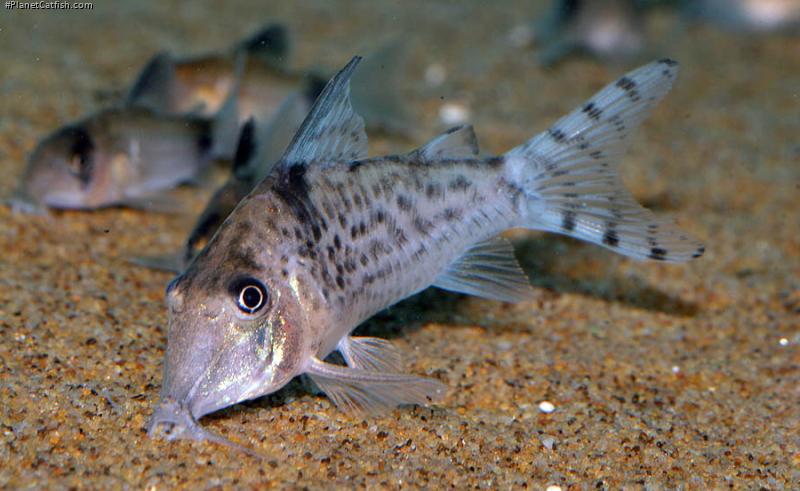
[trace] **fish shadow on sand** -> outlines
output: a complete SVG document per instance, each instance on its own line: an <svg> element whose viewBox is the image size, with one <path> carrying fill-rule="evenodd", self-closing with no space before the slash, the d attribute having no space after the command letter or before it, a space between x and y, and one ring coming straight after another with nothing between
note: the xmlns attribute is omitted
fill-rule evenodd
<svg viewBox="0 0 800 491"><path fill-rule="evenodd" d="M539 236L531 236L515 242L516 255L522 267L528 275L534 287L558 294L571 293L624 304L635 308L682 317L693 317L701 310L697 303L684 300L677 296L667 293L648 283L643 277L636 275L625 276L614 271L613 262L609 265L603 258L613 254L605 251L599 252L596 246L566 237L548 234ZM557 264L566 260L570 262L566 268ZM586 262L587 255L600 259Z"/></svg>

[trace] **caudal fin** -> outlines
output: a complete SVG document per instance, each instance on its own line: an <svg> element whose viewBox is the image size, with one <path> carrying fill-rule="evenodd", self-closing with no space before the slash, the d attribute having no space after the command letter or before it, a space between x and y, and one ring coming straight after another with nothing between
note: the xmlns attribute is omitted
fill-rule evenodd
<svg viewBox="0 0 800 491"><path fill-rule="evenodd" d="M650 211L639 205L624 185L620 176L618 163L628 147L630 135L671 88L679 70L675 61L664 59L638 68L605 87L583 105L558 121L546 131L506 153L509 177L520 186L527 199L521 226L561 233L595 243L632 258L676 262L682 262L701 256L705 249L701 244L669 222L658 218Z"/></svg>

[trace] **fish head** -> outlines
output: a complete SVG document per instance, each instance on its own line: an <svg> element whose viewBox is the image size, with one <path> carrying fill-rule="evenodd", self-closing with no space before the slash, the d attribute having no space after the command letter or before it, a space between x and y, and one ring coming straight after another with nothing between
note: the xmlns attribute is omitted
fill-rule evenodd
<svg viewBox="0 0 800 491"><path fill-rule="evenodd" d="M26 199L48 206L59 208L93 208L104 191L101 177L103 162L102 152L98 140L91 127L83 122L62 127L44 138L31 153L18 194Z"/></svg>
<svg viewBox="0 0 800 491"><path fill-rule="evenodd" d="M186 423L228 406L274 392L299 374L310 350L307 337L302 335L310 324L303 307L301 280L283 268L273 269L261 263L266 256L256 256L254 248L246 247L249 238L229 221L225 223L206 248L197 256L188 269L168 286L166 295L169 312L169 325L160 405L151 421L151 432L162 423L191 430L192 425Z"/></svg>

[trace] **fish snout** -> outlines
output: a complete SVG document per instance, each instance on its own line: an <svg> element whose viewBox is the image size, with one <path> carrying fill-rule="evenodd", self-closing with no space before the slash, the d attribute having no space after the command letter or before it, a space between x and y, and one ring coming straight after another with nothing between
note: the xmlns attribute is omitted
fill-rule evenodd
<svg viewBox="0 0 800 491"><path fill-rule="evenodd" d="M203 440L205 437L205 433L200 426L187 407L183 404L169 397L162 398L154 412L148 424L148 436L152 438L163 438L170 441L178 439L186 439Z"/></svg>

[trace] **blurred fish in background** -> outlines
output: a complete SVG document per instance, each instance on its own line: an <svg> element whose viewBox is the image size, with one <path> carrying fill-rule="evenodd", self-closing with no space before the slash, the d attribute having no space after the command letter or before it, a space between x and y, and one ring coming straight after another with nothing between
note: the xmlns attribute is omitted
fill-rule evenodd
<svg viewBox="0 0 800 491"><path fill-rule="evenodd" d="M298 93L303 95L307 109L296 123L298 127L328 79L327 75L320 74L315 70L298 70L287 68L291 44L286 28L278 23L267 26L223 52L185 58L177 58L166 52L158 53L146 64L126 98L128 104L148 107L162 111L181 114L189 113L209 117L218 112L233 90L237 90L237 112L241 125L252 117L268 122L288 97ZM411 131L411 119L405 110L396 87L402 75L404 48L400 42L388 42L366 58L364 71L354 82L354 103L363 112L369 129L408 135ZM244 59L244 67L237 65Z"/></svg>
<svg viewBox="0 0 800 491"><path fill-rule="evenodd" d="M237 204L262 180L266 177L282 155L298 128L295 122L298 117L302 119L307 114L308 110L301 97L297 94L287 97L270 122L260 123L251 118L242 129L229 178L212 196L193 227L181 250L174 254L133 257L132 262L142 266L174 272L181 272L205 246Z"/></svg>
<svg viewBox="0 0 800 491"><path fill-rule="evenodd" d="M639 2L632 0L556 0L549 11L534 23L529 38L539 48L538 59L543 66L554 65L573 53L582 53L608 60L627 60L639 55L645 45L643 7Z"/></svg>
<svg viewBox="0 0 800 491"><path fill-rule="evenodd" d="M185 115L168 115L145 108L123 106L101 110L82 119L59 128L41 140L31 154L17 190L10 203L15 210L27 212L41 212L47 207L70 209L93 209L107 206L120 205L163 211L173 210L176 205L157 192L197 178L204 172L215 155L214 138L216 120Z"/></svg>
<svg viewBox="0 0 800 491"><path fill-rule="evenodd" d="M800 0L683 0L682 5L683 12L688 19L708 22L729 30L748 33L770 33L774 32L796 34L800 33Z"/></svg>
<svg viewBox="0 0 800 491"><path fill-rule="evenodd" d="M269 151L278 156L286 147L327 80L313 71L286 69L291 43L286 29L282 24L270 24L220 53L182 58L163 52L156 55L146 64L120 103L58 129L43 139L32 153L11 204L17 211L40 212L46 208L93 209L109 206L130 206L159 211L175 210L178 206L161 193L183 183L195 180L206 171L212 160L230 161L242 126L250 117L265 122L261 136L269 164ZM365 116L370 129L410 136L414 131L396 88L402 77L404 50L400 43L392 42L384 45L365 60L365 69L354 83L354 99ZM281 108L285 109L281 115L280 130L273 122Z"/></svg>

